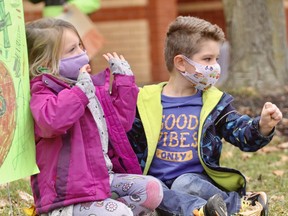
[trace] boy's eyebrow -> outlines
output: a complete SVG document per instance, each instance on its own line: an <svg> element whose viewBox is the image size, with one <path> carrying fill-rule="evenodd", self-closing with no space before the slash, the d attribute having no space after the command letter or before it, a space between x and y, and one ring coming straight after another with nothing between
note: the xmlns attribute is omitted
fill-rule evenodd
<svg viewBox="0 0 288 216"><path fill-rule="evenodd" d="M215 57L213 56L219 57L221 55L219 54L216 55L212 54L204 54L203 57L212 57L210 56Z"/></svg>

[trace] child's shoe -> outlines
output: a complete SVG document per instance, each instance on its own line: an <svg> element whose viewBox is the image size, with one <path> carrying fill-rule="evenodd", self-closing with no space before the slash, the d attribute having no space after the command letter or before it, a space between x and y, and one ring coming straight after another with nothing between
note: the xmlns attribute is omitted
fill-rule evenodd
<svg viewBox="0 0 288 216"><path fill-rule="evenodd" d="M219 194L217 194L209 198L206 204L198 210L194 210L193 213L196 216L227 216L227 210L225 202Z"/></svg>
<svg viewBox="0 0 288 216"><path fill-rule="evenodd" d="M265 192L248 192L247 195L242 198L241 209L237 215L242 216L268 216L268 201L267 196Z"/></svg>

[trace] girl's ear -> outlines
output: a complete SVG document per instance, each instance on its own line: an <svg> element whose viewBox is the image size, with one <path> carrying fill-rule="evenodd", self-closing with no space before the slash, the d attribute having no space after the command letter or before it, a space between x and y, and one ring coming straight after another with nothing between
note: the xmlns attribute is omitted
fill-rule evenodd
<svg viewBox="0 0 288 216"><path fill-rule="evenodd" d="M185 62L182 56L180 55L176 55L174 58L174 65L175 69L176 69L181 72L185 72Z"/></svg>

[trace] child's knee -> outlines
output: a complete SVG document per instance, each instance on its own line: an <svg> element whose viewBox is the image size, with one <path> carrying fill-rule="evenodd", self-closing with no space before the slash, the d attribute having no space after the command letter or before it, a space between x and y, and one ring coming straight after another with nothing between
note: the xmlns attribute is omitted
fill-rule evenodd
<svg viewBox="0 0 288 216"><path fill-rule="evenodd" d="M149 179L146 186L147 199L141 204L145 207L149 209L156 209L159 205L161 202L163 198L163 189L160 181L157 179L153 177L149 177Z"/></svg>

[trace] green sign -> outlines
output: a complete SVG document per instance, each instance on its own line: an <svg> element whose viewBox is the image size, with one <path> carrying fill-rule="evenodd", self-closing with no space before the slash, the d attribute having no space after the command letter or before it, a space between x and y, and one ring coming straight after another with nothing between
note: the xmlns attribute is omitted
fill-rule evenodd
<svg viewBox="0 0 288 216"><path fill-rule="evenodd" d="M25 32L25 26L22 0L0 0L0 184L10 182L25 177L29 176L38 172L36 164L34 135L33 126L33 122L29 107L30 94L29 79L29 73L27 51Z"/></svg>

